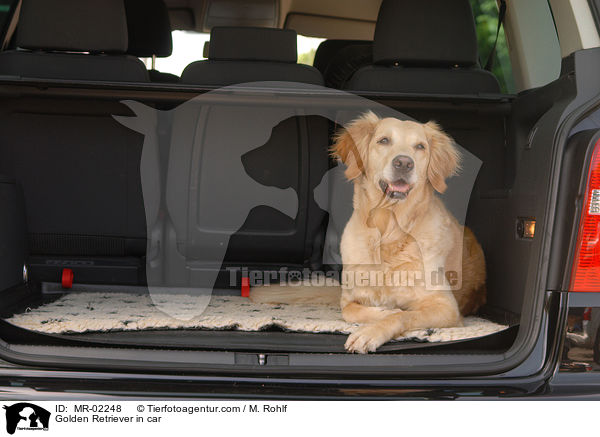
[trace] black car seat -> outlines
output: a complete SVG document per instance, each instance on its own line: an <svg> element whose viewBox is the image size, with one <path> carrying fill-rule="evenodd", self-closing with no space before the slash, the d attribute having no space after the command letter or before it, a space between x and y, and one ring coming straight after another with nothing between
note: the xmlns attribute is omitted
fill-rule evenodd
<svg viewBox="0 0 600 437"><path fill-rule="evenodd" d="M479 67L477 39L473 15L469 0L383 0L376 25L373 48L373 64L362 68L356 72L346 84L345 88L353 90L422 93L461 94L498 93L500 89L497 79L489 72Z"/></svg>
<svg viewBox="0 0 600 437"><path fill-rule="evenodd" d="M148 71L151 82L164 83L175 83L179 82L179 77L173 74L161 72L154 68L154 63L156 58L170 57L172 53L173 45L168 10L163 0L125 0L129 41L128 48L128 53L134 56L142 58L152 58L153 68Z"/></svg>
<svg viewBox="0 0 600 437"><path fill-rule="evenodd" d="M313 64L313 66L317 69L324 75L330 63L335 55L341 50L349 46L358 45L371 44L371 41L361 40L351 40L329 39L319 44L315 53Z"/></svg>

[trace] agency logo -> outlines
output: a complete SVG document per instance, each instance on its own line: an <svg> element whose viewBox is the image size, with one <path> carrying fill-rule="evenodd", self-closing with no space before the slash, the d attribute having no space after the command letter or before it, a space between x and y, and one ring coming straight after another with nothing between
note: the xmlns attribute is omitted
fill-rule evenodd
<svg viewBox="0 0 600 437"><path fill-rule="evenodd" d="M31 403L17 403L10 406L4 406L6 417L6 429L9 434L14 434L16 430L48 430L51 413L43 408Z"/></svg>

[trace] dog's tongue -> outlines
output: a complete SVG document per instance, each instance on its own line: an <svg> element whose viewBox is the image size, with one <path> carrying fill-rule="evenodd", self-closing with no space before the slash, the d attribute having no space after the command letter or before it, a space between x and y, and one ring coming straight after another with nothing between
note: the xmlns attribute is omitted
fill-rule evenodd
<svg viewBox="0 0 600 437"><path fill-rule="evenodd" d="M409 191L410 187L410 185L403 180L400 180L389 183L387 192L388 191L405 193Z"/></svg>

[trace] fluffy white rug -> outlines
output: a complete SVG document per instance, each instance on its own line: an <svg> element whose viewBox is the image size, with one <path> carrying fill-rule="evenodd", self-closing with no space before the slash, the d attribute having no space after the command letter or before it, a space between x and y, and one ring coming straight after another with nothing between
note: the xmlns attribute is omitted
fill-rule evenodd
<svg viewBox="0 0 600 437"><path fill-rule="evenodd" d="M24 328L47 333L74 333L161 329L211 329L215 330L234 329L245 331L260 331L274 326L290 331L316 333L351 333L358 326L344 321L338 307L322 305L284 305L256 304L243 297L235 296L213 296L207 308L202 314L187 320L174 318L157 309L157 305L164 310L172 305L178 311L186 307L198 307L198 298L185 295L155 295L151 296L121 293L82 292L68 294L53 302L14 316L7 321ZM421 330L409 332L396 340L414 340L434 342L447 341L479 337L503 330L508 327L477 317L466 317L463 327Z"/></svg>

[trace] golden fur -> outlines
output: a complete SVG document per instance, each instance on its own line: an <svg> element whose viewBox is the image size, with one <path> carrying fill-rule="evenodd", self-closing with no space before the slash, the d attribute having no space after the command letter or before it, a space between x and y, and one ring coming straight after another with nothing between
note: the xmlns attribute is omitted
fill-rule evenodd
<svg viewBox="0 0 600 437"><path fill-rule="evenodd" d="M251 299L258 302L290 302L305 301L331 303L339 298L344 319L362 325L349 336L345 346L348 351L362 353L375 351L382 344L409 330L460 326L463 316L476 312L485 302L485 265L483 252L472 232L458 223L434 192L443 193L446 189L446 179L457 172L460 157L452 139L433 122L423 124L391 118L381 119L370 111L352 122L336 138L332 152L348 166L344 175L354 183L354 212L343 233L341 247L344 278L353 277L352 285L342 287L341 298L339 290L325 287L268 287L252 290ZM392 176L398 171L390 163L399 156L411 160L413 166L397 183Z"/></svg>

